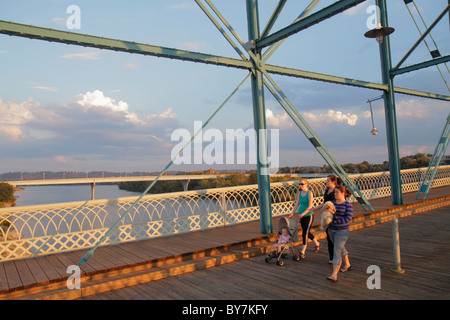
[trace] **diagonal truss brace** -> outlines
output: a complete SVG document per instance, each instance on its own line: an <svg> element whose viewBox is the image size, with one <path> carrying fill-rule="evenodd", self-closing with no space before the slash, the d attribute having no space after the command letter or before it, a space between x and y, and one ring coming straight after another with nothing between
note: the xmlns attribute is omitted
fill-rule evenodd
<svg viewBox="0 0 450 320"><path fill-rule="evenodd" d="M412 53L425 38L438 23L445 15L450 9L450 3L437 18L419 38L416 42L411 48L405 55L392 70L392 71L396 71Z"/></svg>
<svg viewBox="0 0 450 320"><path fill-rule="evenodd" d="M345 185L350 189L352 193L365 210L369 210L373 211L373 207L370 204L364 197L361 192L354 183L348 176L340 165L323 144L307 123L274 81L269 75L264 65L264 61L256 56L252 51L247 48L240 37L228 22L214 6L210 0L205 0L210 7L228 29L242 46L247 49L250 56L254 63L256 69L264 74L274 89L264 80L264 84L285 110L313 145L319 153ZM200 7L233 47L235 47L235 45L208 11L206 7L202 4L200 0L195 0ZM302 14L295 21L301 21L312 9L318 2L318 0L314 0ZM269 29L273 19L280 11L285 2L280 1L272 18L265 29ZM283 38L276 47L274 44L275 50L283 42ZM283 98L281 99L278 94Z"/></svg>
<svg viewBox="0 0 450 320"><path fill-rule="evenodd" d="M430 189L433 183L433 180L438 169L443 155L445 154L450 138L450 112L446 120L446 124L442 133L440 137L431 160L430 161L428 168L419 186L419 189L415 200L426 200Z"/></svg>
<svg viewBox="0 0 450 320"><path fill-rule="evenodd" d="M341 180L346 187L350 190L357 200L366 211L372 211L374 210L370 203L365 198L354 182L349 177L340 165L327 149L290 101L265 70L262 71L270 83L264 81L265 85L287 113L304 134L326 162L327 162L335 173Z"/></svg>
<svg viewBox="0 0 450 320"><path fill-rule="evenodd" d="M322 21L332 17L344 11L361 3L367 0L342 0L336 2L329 6L310 16L293 23L289 26L261 39L257 43L257 48L263 48L288 37Z"/></svg>

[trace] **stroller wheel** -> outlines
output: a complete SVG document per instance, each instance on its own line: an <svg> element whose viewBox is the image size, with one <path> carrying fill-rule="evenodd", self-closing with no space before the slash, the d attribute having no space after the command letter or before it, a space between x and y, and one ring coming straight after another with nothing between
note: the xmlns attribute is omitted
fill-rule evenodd
<svg viewBox="0 0 450 320"><path fill-rule="evenodd" d="M266 263L271 263L272 262L272 258L268 257L266 257L265 260Z"/></svg>
<svg viewBox="0 0 450 320"><path fill-rule="evenodd" d="M278 260L276 264L280 266L283 266L284 265L284 261L283 260L279 260L279 262Z"/></svg>

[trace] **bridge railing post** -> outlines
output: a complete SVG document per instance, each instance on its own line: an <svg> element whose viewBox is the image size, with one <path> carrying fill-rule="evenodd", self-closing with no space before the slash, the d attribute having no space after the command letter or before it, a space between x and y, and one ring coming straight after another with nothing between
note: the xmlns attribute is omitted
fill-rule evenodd
<svg viewBox="0 0 450 320"><path fill-rule="evenodd" d="M95 200L95 182L94 182L92 183L91 184L91 200Z"/></svg>

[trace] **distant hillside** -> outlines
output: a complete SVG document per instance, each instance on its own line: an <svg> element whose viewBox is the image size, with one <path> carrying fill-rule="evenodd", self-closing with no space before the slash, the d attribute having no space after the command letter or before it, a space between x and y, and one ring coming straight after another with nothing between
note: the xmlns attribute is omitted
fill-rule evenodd
<svg viewBox="0 0 450 320"><path fill-rule="evenodd" d="M82 172L70 171L61 171L57 172L49 171L40 171L38 172L11 172L0 174L0 181L40 180L43 179L58 179L91 178L112 177L156 175L160 172L121 172L99 171ZM341 165L347 173L361 173L389 171L389 163L386 161L381 164L372 164L367 161L364 161L358 164L349 163ZM418 153L416 154L400 158L400 165L401 169L406 169L423 167L427 167L432 156L431 154ZM321 167L315 166L308 166L300 167L296 166L288 167L281 167L278 173L285 174L318 173L316 174L332 173L331 168L326 164ZM188 174L208 174L212 173L225 172L231 173L235 172L246 173L251 173L256 170L218 170L208 169L208 170L188 172L184 171L170 171L166 173L169 175Z"/></svg>

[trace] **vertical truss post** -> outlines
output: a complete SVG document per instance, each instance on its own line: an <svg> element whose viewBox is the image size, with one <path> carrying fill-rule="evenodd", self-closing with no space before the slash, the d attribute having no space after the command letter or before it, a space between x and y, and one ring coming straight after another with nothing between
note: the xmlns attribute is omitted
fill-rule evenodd
<svg viewBox="0 0 450 320"><path fill-rule="evenodd" d="M257 137L257 169L259 197L261 232L264 234L273 233L271 205L269 167L266 122L265 114L264 91L263 77L262 73L258 68L259 61L254 61L254 66L252 70L251 85L252 91L253 107L254 125ZM258 5L257 0L247 0L247 16L249 41L256 41L259 37L259 28ZM253 53L257 59L261 59L261 49L252 49Z"/></svg>
<svg viewBox="0 0 450 320"><path fill-rule="evenodd" d="M380 54L383 84L388 85L388 90L383 93L385 108L385 116L387 137L387 141L389 161L390 177L392 201L392 205L399 205L403 204L399 155L398 138L395 103L393 79L390 74L392 67L390 44L389 36L386 36L380 46ZM384 27L388 27L388 22L386 0L377 0L377 5L380 10L381 25Z"/></svg>

